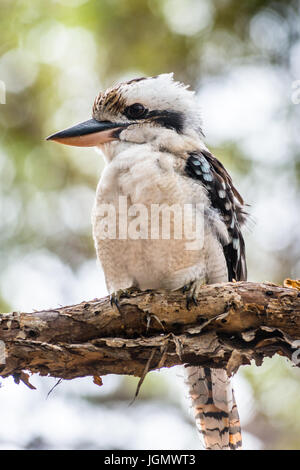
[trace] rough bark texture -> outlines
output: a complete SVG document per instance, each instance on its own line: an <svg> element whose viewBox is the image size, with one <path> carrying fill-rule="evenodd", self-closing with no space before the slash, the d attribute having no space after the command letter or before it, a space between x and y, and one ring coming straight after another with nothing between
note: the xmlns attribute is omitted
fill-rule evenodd
<svg viewBox="0 0 300 470"><path fill-rule="evenodd" d="M187 310L185 296L180 292L134 292L130 298L121 299L121 314L111 305L108 297L52 310L24 313L17 312L0 314L0 340L4 341L6 354L5 364L0 364L0 375L4 377L11 375L26 382L24 370L65 379L90 375L97 376L114 373L143 376L145 371L181 364L201 365L226 368L229 374L233 373L243 364L249 364L253 358L259 366L265 357L277 353L297 360L297 349L300 345L295 341L300 338L300 292L292 288L286 288L267 283L239 282L204 286L198 298L198 305Z"/></svg>

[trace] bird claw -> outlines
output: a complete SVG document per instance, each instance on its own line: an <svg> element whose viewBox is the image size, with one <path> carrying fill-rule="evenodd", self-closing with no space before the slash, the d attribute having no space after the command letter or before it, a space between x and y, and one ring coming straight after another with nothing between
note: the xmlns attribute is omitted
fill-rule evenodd
<svg viewBox="0 0 300 470"><path fill-rule="evenodd" d="M136 288L131 287L130 288L122 289L120 289L110 295L110 303L112 307L115 306L121 315L120 304L120 300L123 298L130 298L131 294L135 289Z"/></svg>
<svg viewBox="0 0 300 470"><path fill-rule="evenodd" d="M201 287L205 284L205 282L201 280L195 280L184 286L183 285L182 292L187 294L186 295L186 306L187 310L190 310L190 307L192 304L196 306L198 305L197 297Z"/></svg>
<svg viewBox="0 0 300 470"><path fill-rule="evenodd" d="M158 317L154 314L152 314L148 313L146 319L147 317L147 322L146 331L147 333L150 327L151 321L153 319L155 319L157 321L164 331L164 328L165 330L164 326Z"/></svg>

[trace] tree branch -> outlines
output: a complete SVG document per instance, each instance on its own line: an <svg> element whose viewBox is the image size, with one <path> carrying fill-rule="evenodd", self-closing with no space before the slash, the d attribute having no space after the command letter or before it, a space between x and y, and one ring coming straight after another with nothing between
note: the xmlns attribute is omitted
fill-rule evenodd
<svg viewBox="0 0 300 470"><path fill-rule="evenodd" d="M134 292L130 298L121 299L121 313L111 305L108 297L61 308L30 313L14 312L0 315L0 339L5 343L6 357L5 364L0 365L0 375L4 377L11 376L26 381L24 371L66 379L90 375L97 376L108 374L127 374L143 377L146 369L150 370L184 364L226 368L229 374L233 373L243 364L249 364L252 359L260 366L264 357L270 357L277 353L295 359L295 351L300 344L294 342L300 338L300 293L297 289L281 287L270 283L239 282L203 286L198 298L198 304L187 311L185 297L181 292Z"/></svg>

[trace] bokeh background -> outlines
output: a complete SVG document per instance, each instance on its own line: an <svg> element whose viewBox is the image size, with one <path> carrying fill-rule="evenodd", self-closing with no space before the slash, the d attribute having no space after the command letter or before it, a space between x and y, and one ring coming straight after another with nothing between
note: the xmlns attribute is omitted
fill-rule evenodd
<svg viewBox="0 0 300 470"><path fill-rule="evenodd" d="M300 0L65 0L0 0L0 79L6 85L6 104L0 104L0 311L43 309L103 296L106 292L103 275L96 263L91 233L90 214L97 182L103 166L103 159L92 149L69 148L44 141L47 135L90 117L93 99L100 90L124 79L173 71L176 78L190 84L197 91L203 116L207 145L232 173L235 183L248 203L254 222L245 234L248 250L249 280L282 282L285 277L300 278L299 190L300 186L299 133L300 103ZM104 377L104 387L98 387L88 378L62 382L47 396L57 380L35 376L30 379L37 388L34 392L8 379L2 381L0 392L0 449L195 449L199 446L179 367L149 374L135 403L129 407L137 382L134 378L112 376ZM244 432L245 447L249 449L300 449L300 372L284 359L276 357L265 361L262 367L246 366L234 379Z"/></svg>

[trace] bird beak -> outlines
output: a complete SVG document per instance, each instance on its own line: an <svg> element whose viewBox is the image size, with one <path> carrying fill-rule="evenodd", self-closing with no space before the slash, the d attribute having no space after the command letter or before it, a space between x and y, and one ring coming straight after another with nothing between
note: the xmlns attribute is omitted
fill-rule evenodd
<svg viewBox="0 0 300 470"><path fill-rule="evenodd" d="M107 121L98 121L94 119L90 119L90 120L80 123L74 126L54 134L47 137L46 140L52 140L67 145L83 147L89 147L98 146L118 139L121 130L129 125L126 123L115 123Z"/></svg>

